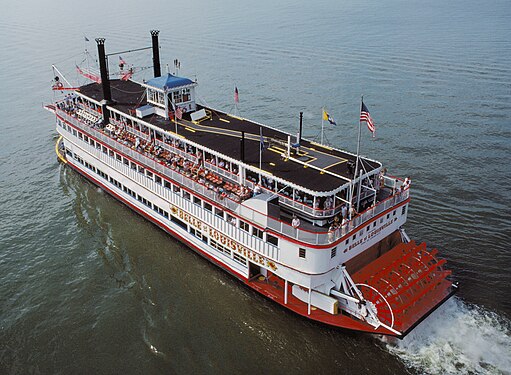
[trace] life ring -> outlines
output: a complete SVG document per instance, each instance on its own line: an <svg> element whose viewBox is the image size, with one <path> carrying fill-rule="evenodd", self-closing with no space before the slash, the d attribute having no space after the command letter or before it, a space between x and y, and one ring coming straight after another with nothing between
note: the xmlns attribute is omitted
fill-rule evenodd
<svg viewBox="0 0 511 375"><path fill-rule="evenodd" d="M171 206L171 211L173 215L174 213L174 216L177 212L178 211L176 207L175 206Z"/></svg>

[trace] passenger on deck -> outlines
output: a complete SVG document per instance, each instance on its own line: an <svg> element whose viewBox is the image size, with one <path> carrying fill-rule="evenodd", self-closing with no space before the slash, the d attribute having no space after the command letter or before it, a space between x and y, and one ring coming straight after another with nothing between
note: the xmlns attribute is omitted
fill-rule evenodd
<svg viewBox="0 0 511 375"><path fill-rule="evenodd" d="M411 183L411 179L409 175L408 177L406 177L402 186L403 191L404 190L410 187Z"/></svg>
<svg viewBox="0 0 511 375"><path fill-rule="evenodd" d="M349 210L349 218L350 220L354 218L357 214L357 212L354 206L355 205L351 205L350 209Z"/></svg>
<svg viewBox="0 0 511 375"><path fill-rule="evenodd" d="M292 220L291 224L293 228L297 229L300 225L301 224L299 219L298 217L294 215Z"/></svg>
<svg viewBox="0 0 511 375"><path fill-rule="evenodd" d="M336 229L337 228L333 225L335 224L331 224L328 231L328 240L331 242L335 241L334 240L334 233Z"/></svg>
<svg viewBox="0 0 511 375"><path fill-rule="evenodd" d="M341 227L341 231L342 235L345 235L346 233L348 222L348 220L345 216L342 220Z"/></svg>
<svg viewBox="0 0 511 375"><path fill-rule="evenodd" d="M341 208L341 214L342 218L346 218L347 216L347 207L345 203L344 203Z"/></svg>
<svg viewBox="0 0 511 375"><path fill-rule="evenodd" d="M261 187L259 184L256 184L253 191L253 195L254 197L262 192Z"/></svg>

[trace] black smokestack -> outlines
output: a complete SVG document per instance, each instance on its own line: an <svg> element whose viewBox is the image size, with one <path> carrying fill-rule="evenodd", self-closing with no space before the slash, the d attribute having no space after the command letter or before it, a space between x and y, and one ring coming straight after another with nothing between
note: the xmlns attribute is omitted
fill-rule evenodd
<svg viewBox="0 0 511 375"><path fill-rule="evenodd" d="M111 97L111 93L110 84L108 76L108 68L107 59L105 51L105 45L104 47L105 39L103 38L97 38L96 40L98 48L98 54L100 67L100 71L103 93L103 97L107 102L111 102L112 98Z"/></svg>
<svg viewBox="0 0 511 375"><path fill-rule="evenodd" d="M159 52L159 44L158 40L159 30L151 30L152 39L153 61L154 73L154 77L160 77L161 75L161 70Z"/></svg>

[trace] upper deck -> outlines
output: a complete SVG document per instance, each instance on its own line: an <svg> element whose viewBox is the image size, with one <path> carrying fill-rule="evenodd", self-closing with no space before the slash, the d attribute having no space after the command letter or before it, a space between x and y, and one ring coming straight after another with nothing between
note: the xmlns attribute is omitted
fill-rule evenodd
<svg viewBox="0 0 511 375"><path fill-rule="evenodd" d="M131 117L166 131L178 134L185 139L257 169L261 166L263 175L276 177L314 192L331 192L351 182L354 178L356 155L324 146L302 138L299 149L293 148L291 153L287 155L289 136L292 144L296 142L296 136L246 119L236 117L211 108L199 106L198 109L205 108L208 116L198 121L191 121L189 114L185 114L182 120L175 122L154 114L138 119L133 114L136 109L147 104L146 88L139 83L131 81L111 80L112 102L109 107L127 117ZM96 82L80 87L80 95L99 103L103 100L102 86ZM381 167L381 163L361 157L365 174L372 174ZM260 161L260 133L262 133L265 147L261 154L261 165ZM244 153L242 160L241 132L245 132Z"/></svg>

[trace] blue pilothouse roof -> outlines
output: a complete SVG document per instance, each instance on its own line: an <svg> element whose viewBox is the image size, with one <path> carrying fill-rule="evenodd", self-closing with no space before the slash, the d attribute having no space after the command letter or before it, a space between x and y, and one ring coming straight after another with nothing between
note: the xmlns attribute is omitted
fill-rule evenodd
<svg viewBox="0 0 511 375"><path fill-rule="evenodd" d="M195 83L188 78L180 77L168 73L162 76L153 78L145 82L145 85L156 89L163 90L163 91L175 88L190 85Z"/></svg>

